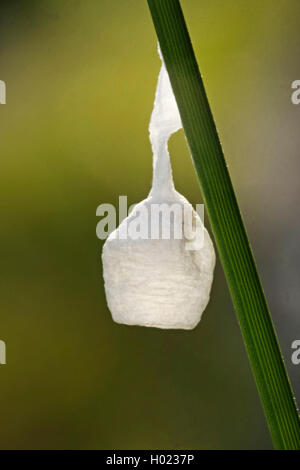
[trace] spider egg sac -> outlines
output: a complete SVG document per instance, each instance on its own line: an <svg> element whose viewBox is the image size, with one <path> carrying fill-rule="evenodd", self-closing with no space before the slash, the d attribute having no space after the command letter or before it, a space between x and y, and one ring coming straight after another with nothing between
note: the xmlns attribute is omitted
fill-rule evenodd
<svg viewBox="0 0 300 470"><path fill-rule="evenodd" d="M193 329L199 322L209 300L215 263L215 253L212 241L198 214L184 197L175 190L167 145L170 135L182 127L180 116L165 66L162 62L149 129L153 153L153 181L152 188L147 198L135 206L133 210L109 236L104 244L102 254L103 272L107 302L114 321L118 323L170 329ZM195 233L200 234L200 238L195 241ZM190 216L188 221L186 214Z"/></svg>

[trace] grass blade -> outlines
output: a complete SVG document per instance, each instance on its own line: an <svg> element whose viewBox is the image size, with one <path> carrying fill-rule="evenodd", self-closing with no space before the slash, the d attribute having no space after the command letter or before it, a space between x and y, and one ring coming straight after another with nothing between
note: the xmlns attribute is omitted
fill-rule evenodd
<svg viewBox="0 0 300 470"><path fill-rule="evenodd" d="M147 0L181 117L185 134L189 145L216 243L240 326L255 379L275 448L280 449L300 449L300 421L295 401L267 304L232 185L215 125L180 5L179 0Z"/></svg>

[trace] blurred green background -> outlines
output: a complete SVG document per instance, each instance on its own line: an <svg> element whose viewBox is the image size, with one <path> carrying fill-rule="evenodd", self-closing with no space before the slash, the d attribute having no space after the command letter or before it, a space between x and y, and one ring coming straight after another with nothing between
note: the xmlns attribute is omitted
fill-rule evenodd
<svg viewBox="0 0 300 470"><path fill-rule="evenodd" d="M96 237L96 207L103 202L117 204L119 195L128 195L129 205L146 198L151 183L152 159L147 131L160 64L156 50L156 39L146 0L25 0L0 0L0 78L7 84L7 105L0 105L1 271L0 338L7 343L7 365L0 367L0 448L5 449L264 449L272 446L219 260L209 305L198 327L191 332L120 326L113 323L105 301L101 268L101 242ZM300 78L299 47L300 4L298 0L213 0L207 1L183 0L182 4L235 187L298 401L300 397L300 367L290 364L291 342L300 337L299 302L300 229L299 216L299 182L300 108L291 104L291 81ZM181 131L171 138L170 149L176 188L194 204L203 202L183 135Z"/></svg>

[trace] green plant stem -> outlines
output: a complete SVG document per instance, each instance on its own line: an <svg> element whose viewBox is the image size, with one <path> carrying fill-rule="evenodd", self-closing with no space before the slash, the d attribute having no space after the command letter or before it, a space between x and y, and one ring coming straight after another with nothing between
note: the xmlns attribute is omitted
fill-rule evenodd
<svg viewBox="0 0 300 470"><path fill-rule="evenodd" d="M280 449L300 449L300 421L295 401L261 284L226 164L218 135L180 5L179 0L147 0L181 117L186 138L189 145L216 243L240 326L255 379L275 448Z"/></svg>

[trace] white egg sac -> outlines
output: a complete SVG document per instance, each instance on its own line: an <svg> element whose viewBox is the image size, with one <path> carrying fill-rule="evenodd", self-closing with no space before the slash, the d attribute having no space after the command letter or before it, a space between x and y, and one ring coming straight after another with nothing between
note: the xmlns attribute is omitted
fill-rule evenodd
<svg viewBox="0 0 300 470"><path fill-rule="evenodd" d="M108 238L103 247L102 260L107 302L114 321L118 323L170 329L192 329L198 324L209 300L215 263L215 254L213 244L199 216L188 201L174 189L167 143L170 135L182 127L178 110L166 69L162 63L149 129L154 157L154 169L153 184L148 198L136 205L132 212ZM153 210L161 205L170 210L176 206L178 217L155 218ZM202 233L201 242L191 247L191 239L197 228ZM191 214L192 224L186 222L185 213ZM167 209L163 214L169 214Z"/></svg>

